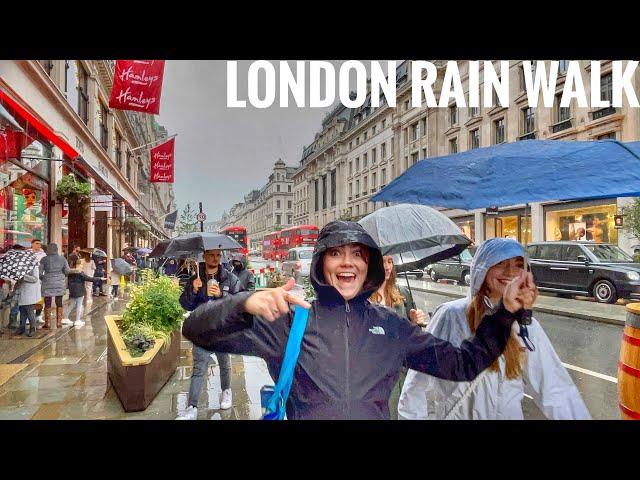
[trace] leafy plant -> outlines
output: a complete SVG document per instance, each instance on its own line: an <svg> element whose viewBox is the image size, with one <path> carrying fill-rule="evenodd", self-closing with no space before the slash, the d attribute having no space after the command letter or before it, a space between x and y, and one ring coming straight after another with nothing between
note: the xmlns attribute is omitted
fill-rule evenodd
<svg viewBox="0 0 640 480"><path fill-rule="evenodd" d="M137 357L141 356L155 345L155 333L149 325L144 324L140 325L131 325L124 335L123 333L123 339L129 351L133 357Z"/></svg>
<svg viewBox="0 0 640 480"><path fill-rule="evenodd" d="M267 287L268 288L274 288L279 287L285 285L287 281L282 275L280 271L276 271L270 275L268 280Z"/></svg>
<svg viewBox="0 0 640 480"><path fill-rule="evenodd" d="M624 230L634 236L635 238L640 239L640 199L636 198L633 203L629 206L625 206L624 211Z"/></svg>
<svg viewBox="0 0 640 480"><path fill-rule="evenodd" d="M310 301L316 298L316 292L310 280L310 277L304 277L303 282L303 286L305 293L305 300Z"/></svg>
<svg viewBox="0 0 640 480"><path fill-rule="evenodd" d="M120 325L121 330L125 336L135 336L137 331L138 335L142 330L130 330L136 328L145 328L144 332L152 337L165 340L164 346L165 350L169 346L171 333L180 327L184 311L179 302L181 288L177 285L167 276L155 274L152 270L146 270L141 273L142 279L141 283L137 285L132 285L130 294L131 298L125 309Z"/></svg>
<svg viewBox="0 0 640 480"><path fill-rule="evenodd" d="M74 174L69 174L63 176L56 185L56 194L59 200L68 202L67 203L76 205L88 203L91 197L91 187L90 183L77 180Z"/></svg>

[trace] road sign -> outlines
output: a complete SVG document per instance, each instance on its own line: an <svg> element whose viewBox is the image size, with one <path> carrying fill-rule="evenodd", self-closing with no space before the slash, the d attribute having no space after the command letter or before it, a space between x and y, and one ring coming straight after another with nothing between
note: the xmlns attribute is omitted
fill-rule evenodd
<svg viewBox="0 0 640 480"><path fill-rule="evenodd" d="M198 222L204 222L206 219L206 214L203 212L199 212L201 213L198 213L196 218Z"/></svg>

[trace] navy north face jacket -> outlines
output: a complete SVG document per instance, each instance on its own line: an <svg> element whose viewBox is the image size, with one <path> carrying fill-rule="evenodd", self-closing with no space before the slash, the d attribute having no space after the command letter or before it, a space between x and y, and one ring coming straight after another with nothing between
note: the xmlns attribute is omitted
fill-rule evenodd
<svg viewBox="0 0 640 480"><path fill-rule="evenodd" d="M389 398L404 363L410 368L444 379L456 381L470 381L494 362L502 352L510 335L512 323L516 317L501 306L495 314L485 318L472 339L465 342L458 348L425 332L390 309L370 303L368 298L384 281L382 254L372 238L355 222L335 221L326 225L320 232L311 265L311 281L317 293L317 299L313 301L286 409L288 419L389 419ZM271 322L244 312L243 305L252 292L242 292L198 306L184 322L183 334L195 344L211 351L257 356L266 360L271 377L277 380L293 318L292 312ZM325 283L322 271L322 259L327 248L353 243L365 244L370 250L367 279L361 294L346 302L335 288Z"/></svg>

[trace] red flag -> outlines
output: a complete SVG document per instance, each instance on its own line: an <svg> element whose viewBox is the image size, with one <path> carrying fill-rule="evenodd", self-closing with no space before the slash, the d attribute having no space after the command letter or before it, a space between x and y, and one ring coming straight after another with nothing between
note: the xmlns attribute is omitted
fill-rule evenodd
<svg viewBox="0 0 640 480"><path fill-rule="evenodd" d="M130 110L153 114L159 114L160 101L165 60L116 60L114 79L109 103L109 107L117 109Z"/></svg>
<svg viewBox="0 0 640 480"><path fill-rule="evenodd" d="M175 139L172 139L150 150L151 164L151 177L150 181L153 183L158 183L162 182L167 183L174 183L174 145Z"/></svg>

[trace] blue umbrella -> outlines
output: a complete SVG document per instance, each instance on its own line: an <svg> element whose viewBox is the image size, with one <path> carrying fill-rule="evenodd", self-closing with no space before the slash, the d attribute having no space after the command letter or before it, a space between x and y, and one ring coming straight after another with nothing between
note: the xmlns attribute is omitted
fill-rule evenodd
<svg viewBox="0 0 640 480"><path fill-rule="evenodd" d="M640 142L623 143L614 140L588 141L528 140L471 150L456 154L426 159L416 164L372 197L370 201L378 201L412 203L469 210L479 208L514 205L550 200L573 200L577 199L640 196Z"/></svg>
<svg viewBox="0 0 640 480"><path fill-rule="evenodd" d="M144 247L142 248L137 249L136 253L144 255L144 254L148 254L152 252L153 250L149 248Z"/></svg>

